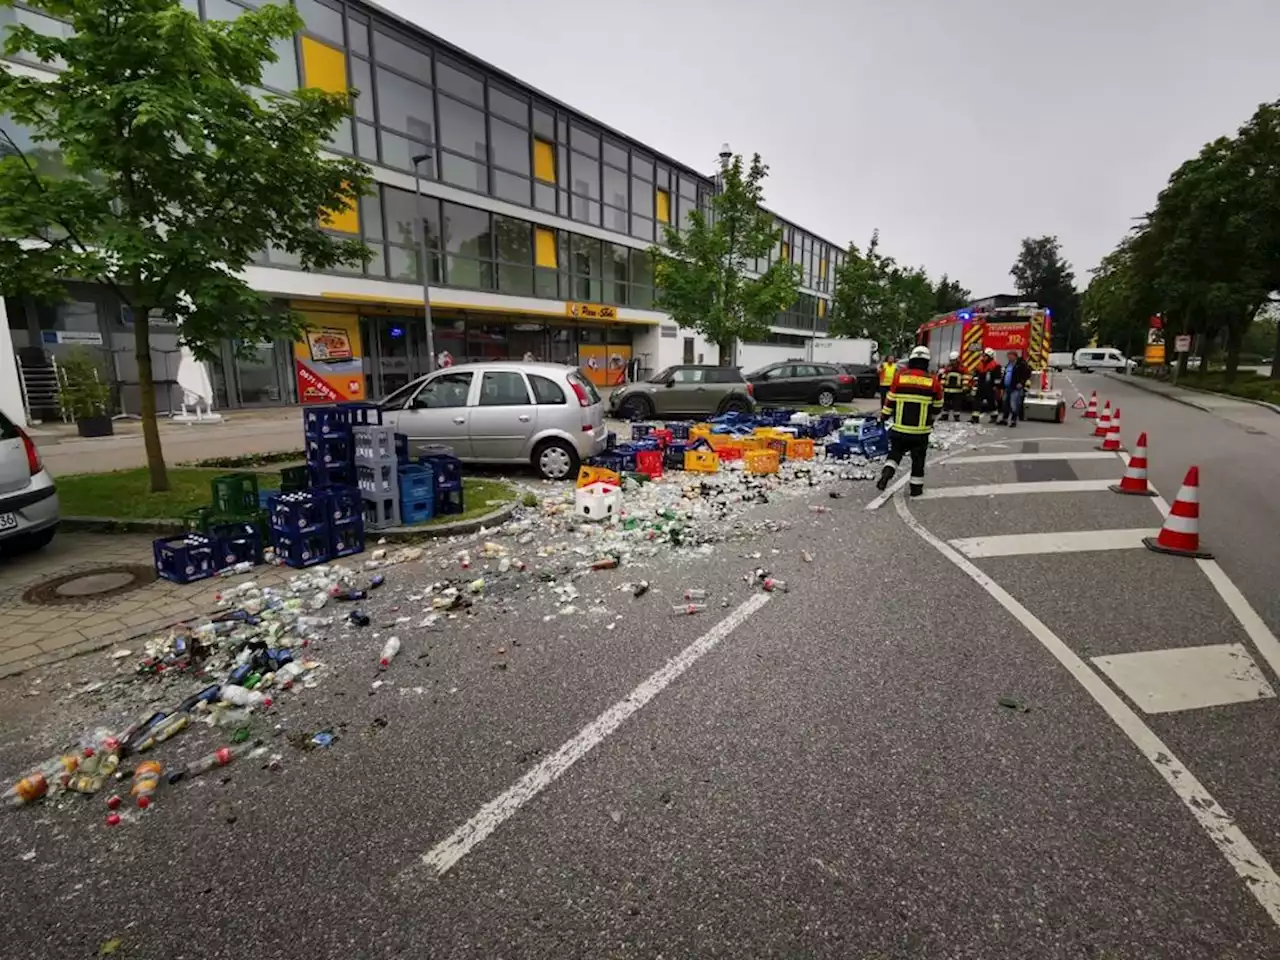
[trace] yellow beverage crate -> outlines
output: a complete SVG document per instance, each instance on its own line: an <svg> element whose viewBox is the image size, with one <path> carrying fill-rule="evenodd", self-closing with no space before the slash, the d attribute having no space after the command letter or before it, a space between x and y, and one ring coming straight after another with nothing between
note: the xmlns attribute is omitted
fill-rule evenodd
<svg viewBox="0 0 1280 960"><path fill-rule="evenodd" d="M604 468L582 465L577 478L576 486L580 488L596 482L604 482L617 486L621 486L621 478L618 473Z"/></svg>
<svg viewBox="0 0 1280 960"><path fill-rule="evenodd" d="M713 436L711 426L706 423L698 423L691 427L689 431L689 440L691 441L700 438L705 438L709 439Z"/></svg>
<svg viewBox="0 0 1280 960"><path fill-rule="evenodd" d="M786 441L786 455L788 459L810 460L814 458L814 443L812 439L805 439L793 438Z"/></svg>
<svg viewBox="0 0 1280 960"><path fill-rule="evenodd" d="M747 451L745 455L745 466L746 472L754 474L776 474L779 470L780 460L777 452L771 449Z"/></svg>
<svg viewBox="0 0 1280 960"><path fill-rule="evenodd" d="M698 449L685 451L684 470L692 472L717 473L719 468L719 455L713 450Z"/></svg>
<svg viewBox="0 0 1280 960"><path fill-rule="evenodd" d="M745 452L767 449L766 443L764 439L756 436L750 437L738 437L734 445L738 446Z"/></svg>
<svg viewBox="0 0 1280 960"><path fill-rule="evenodd" d="M731 434L710 434L706 438L715 451L727 446L741 446L739 438Z"/></svg>

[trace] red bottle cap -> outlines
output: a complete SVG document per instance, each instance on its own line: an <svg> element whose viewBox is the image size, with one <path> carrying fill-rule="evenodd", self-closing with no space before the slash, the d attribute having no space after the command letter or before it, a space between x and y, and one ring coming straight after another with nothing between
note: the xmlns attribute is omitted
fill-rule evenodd
<svg viewBox="0 0 1280 960"><path fill-rule="evenodd" d="M141 809L145 809L150 806L151 796L144 795L139 797L137 801L137 806Z"/></svg>
<svg viewBox="0 0 1280 960"><path fill-rule="evenodd" d="M107 799L107 805L110 810L116 810L122 802L120 796L116 795L113 795Z"/></svg>
<svg viewBox="0 0 1280 960"><path fill-rule="evenodd" d="M106 825L111 826L116 826L120 824L121 820L121 816L117 813L110 813L106 819Z"/></svg>

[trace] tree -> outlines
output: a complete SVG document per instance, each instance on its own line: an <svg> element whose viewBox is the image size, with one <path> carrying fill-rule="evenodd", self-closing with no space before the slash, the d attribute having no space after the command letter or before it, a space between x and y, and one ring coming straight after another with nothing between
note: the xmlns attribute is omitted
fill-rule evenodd
<svg viewBox="0 0 1280 960"><path fill-rule="evenodd" d="M1133 234L1105 257L1092 272L1092 277L1082 299L1084 321L1081 329L1101 344L1115 344L1128 353L1134 353L1136 345L1145 344L1151 316L1156 312L1154 306L1154 291L1149 280L1140 273L1136 247L1139 237Z"/></svg>
<svg viewBox="0 0 1280 960"><path fill-rule="evenodd" d="M664 229L663 245L651 247L657 289L656 306L670 314L680 326L695 329L718 347L720 364L731 365L737 341L763 339L779 313L796 301L801 271L783 253L760 275L751 274L757 260L768 257L780 242L781 228L763 206L762 184L769 170L757 153L746 168L740 155L722 160L719 192L711 199L709 214L699 209L691 212L689 226L683 231L669 225Z"/></svg>
<svg viewBox="0 0 1280 960"><path fill-rule="evenodd" d="M1049 309L1051 313L1052 327L1051 349L1066 352L1082 344L1079 314L1079 296L1075 288L1075 276L1070 264L1061 257L1059 241L1056 236L1044 236L1037 238L1023 238L1018 257L1010 271L1019 295Z"/></svg>
<svg viewBox="0 0 1280 960"><path fill-rule="evenodd" d="M934 314L944 314L963 308L973 301L972 294L968 289L964 288L957 282L949 279L948 275L944 273L935 287L935 293Z"/></svg>
<svg viewBox="0 0 1280 960"><path fill-rule="evenodd" d="M230 339L249 348L266 338L297 337L303 321L250 288L241 275L256 253L269 245L295 253L304 269L320 270L365 259L369 252L359 240L337 240L322 225L350 209L369 186L368 169L358 161L326 159L319 154L339 121L350 114L349 96L304 89L289 97L254 94L266 62L274 62L273 41L290 37L303 25L293 7L265 6L230 22L202 22L175 0L25 0L26 5L70 21L70 35L43 36L24 26L10 27L5 53L23 50L63 67L53 79L41 80L0 71L0 108L64 158L66 176L52 175L13 143L0 162L0 291L60 299L68 279L100 280L114 292L132 313L141 393L143 430L152 491L166 490L168 481L157 425L149 325L158 316L178 323L181 340L200 359L211 359L222 341Z"/></svg>

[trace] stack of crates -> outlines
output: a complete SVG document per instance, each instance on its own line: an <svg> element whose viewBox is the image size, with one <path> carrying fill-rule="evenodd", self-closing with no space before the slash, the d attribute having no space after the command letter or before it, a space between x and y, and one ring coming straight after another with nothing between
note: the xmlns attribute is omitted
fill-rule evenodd
<svg viewBox="0 0 1280 960"><path fill-rule="evenodd" d="M435 516L462 514L464 511L462 462L456 457L446 454L429 454L419 458L419 464L430 468L433 475L433 489L434 511Z"/></svg>
<svg viewBox="0 0 1280 960"><path fill-rule="evenodd" d="M304 408L304 441L310 486L317 488L355 485L351 434L351 412L341 404Z"/></svg>
<svg viewBox="0 0 1280 960"><path fill-rule="evenodd" d="M363 509L366 527L377 529L402 525L399 475L401 462L397 450L396 436L392 428L378 424L366 424L351 427L356 483L363 500Z"/></svg>
<svg viewBox="0 0 1280 960"><path fill-rule="evenodd" d="M219 476L211 480L211 504L188 511L181 517L185 532L182 536L159 538L153 542L153 557L158 576L180 583L189 583L212 575L220 570L241 562L262 563L269 530L265 514L261 508L257 474L245 473Z"/></svg>
<svg viewBox="0 0 1280 960"><path fill-rule="evenodd" d="M302 568L325 562L332 558L332 527L330 516L331 496L326 492L313 490L278 494L269 498L268 512L277 556L286 564L295 568Z"/></svg>

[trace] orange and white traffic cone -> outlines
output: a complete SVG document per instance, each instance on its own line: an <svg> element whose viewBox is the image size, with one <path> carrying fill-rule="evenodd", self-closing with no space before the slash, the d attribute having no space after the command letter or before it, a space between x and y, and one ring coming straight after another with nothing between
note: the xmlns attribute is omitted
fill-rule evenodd
<svg viewBox="0 0 1280 960"><path fill-rule="evenodd" d="M1097 449L1112 452L1118 452L1122 449L1120 429L1120 408L1117 407L1112 414L1108 427L1108 431L1102 443Z"/></svg>
<svg viewBox="0 0 1280 960"><path fill-rule="evenodd" d="M1111 408L1110 401L1106 401L1104 408L1098 418L1094 432L1094 436L1104 438L1109 431L1110 424Z"/></svg>
<svg viewBox="0 0 1280 960"><path fill-rule="evenodd" d="M1198 466L1192 466L1188 471L1170 512L1158 536L1154 538L1144 538L1144 544L1152 551L1173 555L1212 560L1212 554L1199 549L1198 521L1199 517Z"/></svg>
<svg viewBox="0 0 1280 960"><path fill-rule="evenodd" d="M1096 390L1091 393L1087 408L1081 417L1088 419L1098 419L1098 401Z"/></svg>
<svg viewBox="0 0 1280 960"><path fill-rule="evenodd" d="M1156 494L1148 487L1147 435L1144 431L1138 438L1134 453L1130 458L1123 477L1118 485L1113 485L1109 488L1114 492L1124 494L1146 496L1150 497Z"/></svg>

